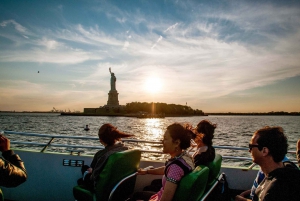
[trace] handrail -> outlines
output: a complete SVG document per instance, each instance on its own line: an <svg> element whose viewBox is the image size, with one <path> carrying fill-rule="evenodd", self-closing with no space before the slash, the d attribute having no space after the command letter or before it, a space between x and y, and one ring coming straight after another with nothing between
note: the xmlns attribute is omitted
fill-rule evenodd
<svg viewBox="0 0 300 201"><path fill-rule="evenodd" d="M28 136L44 137L55 138L59 138L76 139L80 139L97 140L98 142L99 138L98 137L94 137L80 136L67 136L61 135L47 134L29 133L22 132L8 131L4 131L4 134L14 134ZM149 141L145 140L129 139L122 139L122 141L127 142L138 142L145 143L160 144L163 142L159 141Z"/></svg>
<svg viewBox="0 0 300 201"><path fill-rule="evenodd" d="M124 178L115 185L111 191L109 196L108 201L111 201L115 192L120 185L129 179L137 175L138 173L136 172L132 174L131 174Z"/></svg>
<svg viewBox="0 0 300 201"><path fill-rule="evenodd" d="M28 145L43 146L42 153L48 146L57 147L79 148L101 149L104 149L104 146L86 145L75 145L59 144L55 144L51 142L56 138L65 139L78 139L93 140L97 140L98 142L99 138L98 137L76 136L70 136L60 135L48 134L28 133L24 132L6 131L1 131L5 134L11 134L27 136L32 136L44 138L51 138L51 140L47 143L29 142L15 141L11 141L11 144L19 144ZM130 139L122 139L123 142L145 143L156 144L162 144L162 142L160 141L150 141L146 140ZM243 150L247 150L249 149L245 147L227 146L223 146L215 145L212 147L219 149ZM225 156L223 156L224 159L228 159L247 160L252 160L251 158L247 157ZM161 151L151 150L141 150L142 152L147 153L162 153ZM296 150L291 150L287 153L295 154Z"/></svg>
<svg viewBox="0 0 300 201"><path fill-rule="evenodd" d="M224 177L225 173L221 173L218 178L217 178L215 182L207 192L202 196L200 201L205 201L207 198L216 187L219 182L221 182L222 178Z"/></svg>

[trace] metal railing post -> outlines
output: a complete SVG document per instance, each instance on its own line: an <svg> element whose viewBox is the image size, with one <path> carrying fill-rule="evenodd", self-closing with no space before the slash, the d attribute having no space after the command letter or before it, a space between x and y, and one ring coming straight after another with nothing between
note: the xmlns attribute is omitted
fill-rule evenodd
<svg viewBox="0 0 300 201"><path fill-rule="evenodd" d="M51 138L51 139L44 147L41 151L42 152L44 152L46 149L51 143L54 139L54 137Z"/></svg>

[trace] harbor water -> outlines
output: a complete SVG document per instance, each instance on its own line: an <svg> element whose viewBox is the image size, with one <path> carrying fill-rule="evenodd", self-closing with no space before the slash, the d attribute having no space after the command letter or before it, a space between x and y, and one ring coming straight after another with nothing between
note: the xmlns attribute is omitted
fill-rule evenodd
<svg viewBox="0 0 300 201"><path fill-rule="evenodd" d="M61 135L76 136L88 136L97 137L98 130L103 123L110 123L118 127L119 130L135 135L134 139L147 140L152 140L157 141L161 140L167 126L175 122L184 123L190 123L195 127L200 120L207 119L213 123L217 124L213 145L226 146L248 147L249 141L255 131L265 126L279 126L283 127L284 131L288 138L289 146L289 150L295 150L297 140L300 139L300 116L205 116L183 117L170 117L155 119L141 119L133 117L114 117L92 116L62 116L57 113L0 113L0 130L33 133ZM73 144L82 145L100 145L98 141L75 140L63 139L57 139L55 143ZM237 156L250 157L249 151L220 150L215 150L223 155L233 155ZM9 135L10 140L15 141L36 141L40 142L41 139L34 137L24 137L21 140L19 135ZM161 146L152 144L144 145L135 144L133 148L141 148L145 150L161 150ZM161 154L147 155L148 159L161 159ZM48 150L63 152L65 148L52 147ZM287 154L291 160L295 160L295 154ZM85 125L89 125L90 131L84 131ZM92 154L98 150L87 150L87 153ZM251 160L247 162L241 162L246 166L251 164ZM24 145L12 145L10 146L18 148ZM29 147L29 149L42 149L39 147ZM233 161L232 163L242 163Z"/></svg>

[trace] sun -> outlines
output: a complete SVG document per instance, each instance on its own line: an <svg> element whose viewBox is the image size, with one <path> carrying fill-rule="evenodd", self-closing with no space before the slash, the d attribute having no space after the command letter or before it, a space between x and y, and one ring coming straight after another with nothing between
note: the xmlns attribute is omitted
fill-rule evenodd
<svg viewBox="0 0 300 201"><path fill-rule="evenodd" d="M151 93L156 93L160 91L162 87L162 83L161 79L160 79L157 77L148 77L150 78L146 79L145 86L144 86L146 91L147 91Z"/></svg>

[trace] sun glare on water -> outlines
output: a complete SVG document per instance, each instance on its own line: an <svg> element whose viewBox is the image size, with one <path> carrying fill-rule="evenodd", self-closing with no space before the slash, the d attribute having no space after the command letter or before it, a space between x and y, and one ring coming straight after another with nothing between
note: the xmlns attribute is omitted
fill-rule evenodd
<svg viewBox="0 0 300 201"><path fill-rule="evenodd" d="M145 83L145 90L151 93L156 93L160 91L162 87L162 84L161 79L160 79L156 77L151 77L147 79Z"/></svg>

